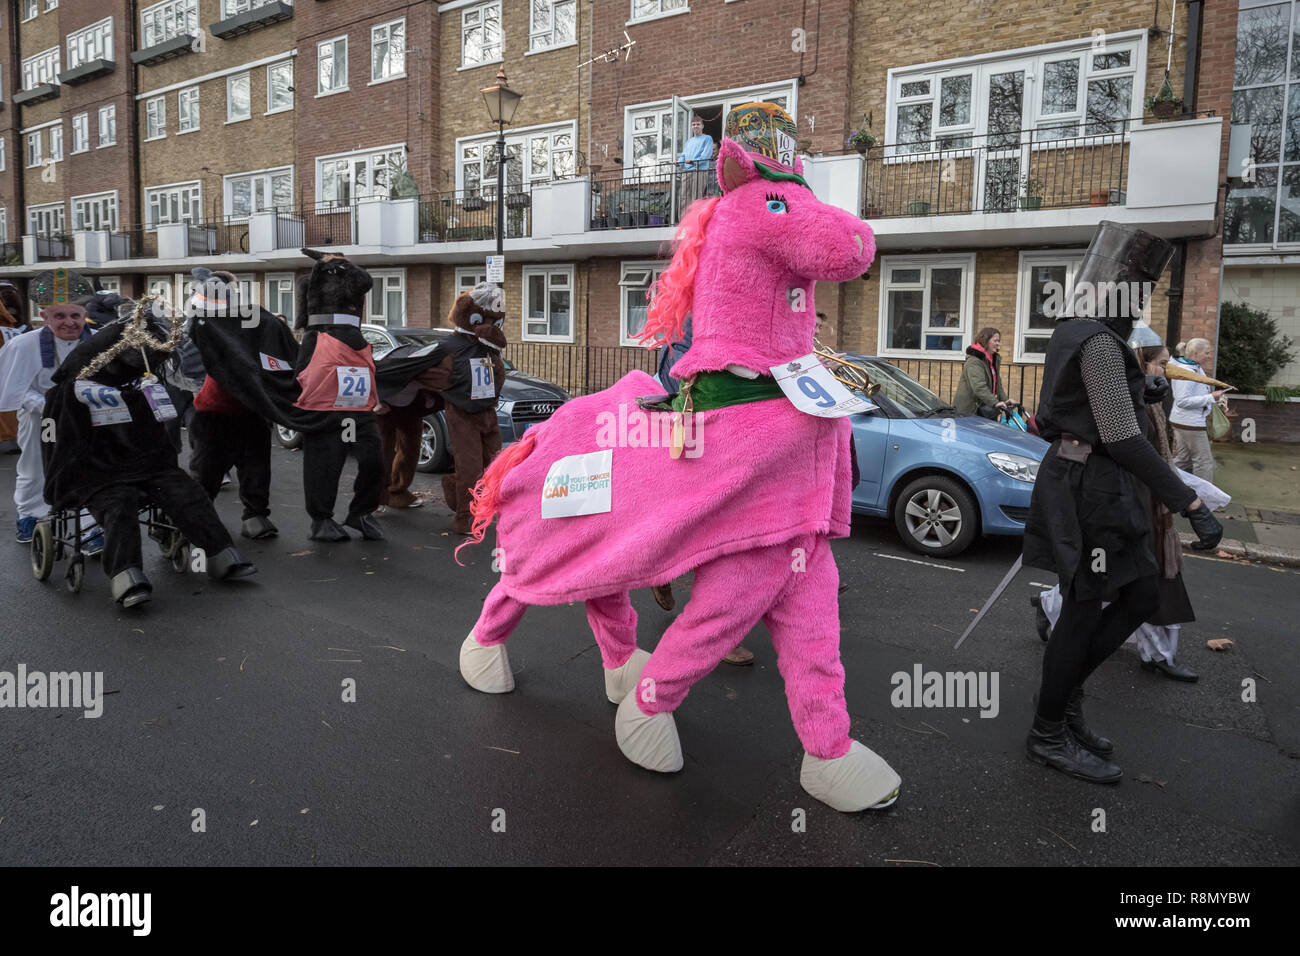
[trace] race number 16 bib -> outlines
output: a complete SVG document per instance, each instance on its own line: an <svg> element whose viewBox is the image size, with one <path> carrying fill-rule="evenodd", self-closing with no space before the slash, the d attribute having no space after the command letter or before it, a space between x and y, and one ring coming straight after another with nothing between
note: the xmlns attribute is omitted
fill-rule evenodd
<svg viewBox="0 0 1300 956"><path fill-rule="evenodd" d="M96 427L131 422L131 414L119 390L87 380L76 382L75 391L77 399L88 407L90 413L92 425Z"/></svg>
<svg viewBox="0 0 1300 956"><path fill-rule="evenodd" d="M363 408L369 405L371 386L370 368L366 367L341 366L336 368L338 390L334 408Z"/></svg>
<svg viewBox="0 0 1300 956"><path fill-rule="evenodd" d="M495 397L495 387L492 363L489 358L469 358L471 375L471 400L488 399Z"/></svg>
<svg viewBox="0 0 1300 956"><path fill-rule="evenodd" d="M814 353L810 354L783 364L770 367L777 383L789 399L800 411L819 417L839 417L876 408L874 403L853 394L832 376Z"/></svg>

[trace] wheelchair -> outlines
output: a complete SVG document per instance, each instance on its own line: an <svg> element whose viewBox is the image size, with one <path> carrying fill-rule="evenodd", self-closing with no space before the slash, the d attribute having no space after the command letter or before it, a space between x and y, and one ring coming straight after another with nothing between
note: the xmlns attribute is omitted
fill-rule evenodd
<svg viewBox="0 0 1300 956"><path fill-rule="evenodd" d="M31 566L35 579L44 582L51 576L56 562L68 557L69 563L65 576L65 586L70 593L79 593L84 582L86 556L82 549L81 508L66 508L53 511L49 516L38 521L32 539L30 548ZM192 548L157 505L150 504L140 508L139 521L149 537L158 543L164 557L168 559L174 572L183 573L189 569Z"/></svg>

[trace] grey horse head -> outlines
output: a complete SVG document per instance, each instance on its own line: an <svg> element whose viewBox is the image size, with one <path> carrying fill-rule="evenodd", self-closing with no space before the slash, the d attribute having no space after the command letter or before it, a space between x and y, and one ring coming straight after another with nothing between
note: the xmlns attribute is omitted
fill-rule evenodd
<svg viewBox="0 0 1300 956"><path fill-rule="evenodd" d="M310 275L306 280L299 279L295 328L304 329L308 327L308 316L315 314L341 313L363 317L365 313L365 300L372 287L372 279L368 273L339 254L304 248L300 251L315 261Z"/></svg>

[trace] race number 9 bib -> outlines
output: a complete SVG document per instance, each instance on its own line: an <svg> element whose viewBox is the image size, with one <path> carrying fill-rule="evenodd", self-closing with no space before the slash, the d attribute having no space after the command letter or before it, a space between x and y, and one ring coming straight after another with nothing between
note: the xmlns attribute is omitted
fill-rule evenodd
<svg viewBox="0 0 1300 956"><path fill-rule="evenodd" d="M814 353L810 354L783 364L771 367L771 371L777 383L792 403L802 412L819 417L840 417L877 408L874 403L853 394L832 376Z"/></svg>
<svg viewBox="0 0 1300 956"><path fill-rule="evenodd" d="M131 414L119 390L109 386L101 385L92 381L78 381L75 386L75 394L78 400L87 406L90 413L92 425L96 427L131 422Z"/></svg>
<svg viewBox="0 0 1300 956"><path fill-rule="evenodd" d="M363 408L368 406L371 392L371 382L370 369L366 367L341 366L336 368L338 390L334 408Z"/></svg>
<svg viewBox="0 0 1300 956"><path fill-rule="evenodd" d="M495 397L495 385L491 359L487 358L470 358L471 382L471 400L488 399Z"/></svg>

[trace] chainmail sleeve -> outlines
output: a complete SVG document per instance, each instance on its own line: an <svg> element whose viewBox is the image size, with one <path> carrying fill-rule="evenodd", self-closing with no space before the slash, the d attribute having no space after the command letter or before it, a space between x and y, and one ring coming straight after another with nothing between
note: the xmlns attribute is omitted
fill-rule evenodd
<svg viewBox="0 0 1300 956"><path fill-rule="evenodd" d="M1085 341L1080 353L1081 371L1090 406L1105 452L1121 466L1147 485L1161 502L1172 512L1182 512L1197 498L1158 453L1153 445L1143 437L1126 381L1123 356L1118 342L1107 334L1098 334Z"/></svg>

